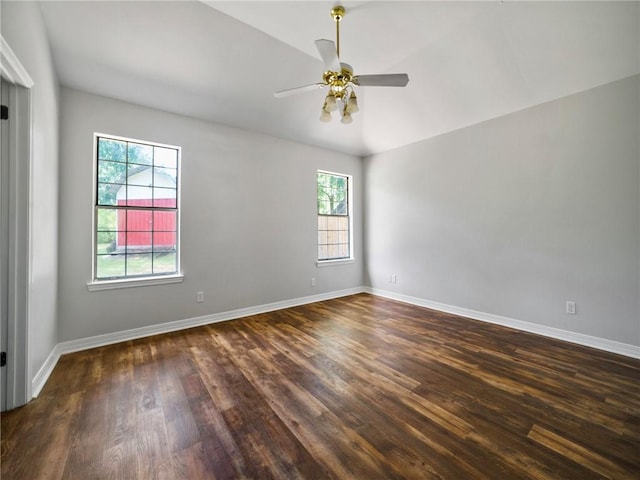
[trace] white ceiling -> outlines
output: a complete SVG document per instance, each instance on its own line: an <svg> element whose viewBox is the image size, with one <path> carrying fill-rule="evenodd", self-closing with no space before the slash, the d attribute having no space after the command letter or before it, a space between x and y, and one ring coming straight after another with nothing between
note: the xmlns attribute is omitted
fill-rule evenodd
<svg viewBox="0 0 640 480"><path fill-rule="evenodd" d="M276 100L273 91L319 82L324 68L313 43L318 38L335 39L335 25L329 13L335 2L316 1L150 2L44 1L41 5L60 82L66 86L164 110L359 155L384 151L640 73L640 2L462 2L393 1L341 2L348 10L341 24L341 60L353 65L356 74L407 72L411 81L406 88L362 87L358 89L360 109L349 126L335 120L327 125L318 121L324 89Z"/></svg>

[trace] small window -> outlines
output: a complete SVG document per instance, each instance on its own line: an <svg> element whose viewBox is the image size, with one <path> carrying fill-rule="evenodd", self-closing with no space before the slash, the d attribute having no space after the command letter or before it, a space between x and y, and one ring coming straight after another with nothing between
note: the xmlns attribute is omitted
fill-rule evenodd
<svg viewBox="0 0 640 480"><path fill-rule="evenodd" d="M178 184L180 148L129 139L96 135L96 188L94 226L94 281L163 276L177 274L179 270L178 228L179 224L179 197Z"/></svg>
<svg viewBox="0 0 640 480"><path fill-rule="evenodd" d="M351 211L351 200L350 196L351 176L318 171L317 176L318 248L318 261L327 261L347 259L352 258Z"/></svg>

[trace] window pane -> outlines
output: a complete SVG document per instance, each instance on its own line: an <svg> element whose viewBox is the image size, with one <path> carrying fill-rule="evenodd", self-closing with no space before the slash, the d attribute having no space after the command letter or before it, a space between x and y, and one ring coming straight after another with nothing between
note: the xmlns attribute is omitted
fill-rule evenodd
<svg viewBox="0 0 640 480"><path fill-rule="evenodd" d="M125 275L125 254L112 254L108 255L97 255L96 276L98 278L105 278L120 277Z"/></svg>
<svg viewBox="0 0 640 480"><path fill-rule="evenodd" d="M130 163L146 165L153 165L153 146L149 145L133 143L129 143L128 150L128 162Z"/></svg>
<svg viewBox="0 0 640 480"><path fill-rule="evenodd" d="M175 208L177 205L176 196L177 192L175 189L163 188L154 188L153 192L154 196L153 207L162 207Z"/></svg>
<svg viewBox="0 0 640 480"><path fill-rule="evenodd" d="M324 215L330 214L328 201L324 198L319 197L318 200L318 213Z"/></svg>
<svg viewBox="0 0 640 480"><path fill-rule="evenodd" d="M153 273L152 268L152 253L144 253L142 254L127 254L126 275L148 275Z"/></svg>
<svg viewBox="0 0 640 480"><path fill-rule="evenodd" d="M177 254L174 252L168 252L166 253L158 253L154 254L153 259L153 274L164 273L173 273L177 272Z"/></svg>
<svg viewBox="0 0 640 480"><path fill-rule="evenodd" d="M102 254L111 253L117 250L117 211L113 209L98 208L97 213L96 254Z"/></svg>
<svg viewBox="0 0 640 480"><path fill-rule="evenodd" d="M177 218L177 211L154 211L153 214L153 219L154 231L168 231L175 232L177 224L176 222Z"/></svg>
<svg viewBox="0 0 640 480"><path fill-rule="evenodd" d="M331 175L327 173L320 172L319 171L317 175L318 183L318 187L326 188L329 184Z"/></svg>
<svg viewBox="0 0 640 480"><path fill-rule="evenodd" d="M116 230L117 210L108 208L97 208L97 231L106 230Z"/></svg>
<svg viewBox="0 0 640 480"><path fill-rule="evenodd" d="M127 174L127 184L132 185L153 186L152 168L148 166L135 164L129 164Z"/></svg>
<svg viewBox="0 0 640 480"><path fill-rule="evenodd" d="M176 246L176 236L175 232L153 232L153 252L171 251L175 250Z"/></svg>
<svg viewBox="0 0 640 480"><path fill-rule="evenodd" d="M126 199L127 205L132 206L152 206L153 189L149 187L137 186L127 186L126 189L127 194Z"/></svg>
<svg viewBox="0 0 640 480"><path fill-rule="evenodd" d="M126 164L124 163L109 161L99 161L98 166L98 182L117 184L124 184L126 180Z"/></svg>
<svg viewBox="0 0 640 480"><path fill-rule="evenodd" d="M116 231L98 231L96 237L97 246L98 250L98 253L110 253L114 250L109 247L110 242L115 242L115 237Z"/></svg>
<svg viewBox="0 0 640 480"><path fill-rule="evenodd" d="M328 174L319 172L318 177L317 195L318 209L318 214L331 215L339 214L348 215L348 179L344 176Z"/></svg>
<svg viewBox="0 0 640 480"><path fill-rule="evenodd" d="M154 186L159 187L165 187L174 188L176 187L177 173L176 169L163 168L159 167L154 167Z"/></svg>
<svg viewBox="0 0 640 480"><path fill-rule="evenodd" d="M126 142L102 138L98 138L98 160L108 160L120 162L126 162Z"/></svg>
<svg viewBox="0 0 640 480"><path fill-rule="evenodd" d="M98 183L97 200L98 205L117 205L117 193L120 189L122 185L102 183Z"/></svg>
<svg viewBox="0 0 640 480"><path fill-rule="evenodd" d="M154 165L160 167L164 167L168 168L177 169L177 150L168 148L158 147L154 147Z"/></svg>
<svg viewBox="0 0 640 480"><path fill-rule="evenodd" d="M114 231L104 231L96 233L96 253L100 255L121 253L123 249L119 249L117 243L117 239L120 232Z"/></svg>
<svg viewBox="0 0 640 480"><path fill-rule="evenodd" d="M135 231L151 231L153 226L152 221L152 210L146 210L128 209L126 217L126 225L125 229L130 232Z"/></svg>
<svg viewBox="0 0 640 480"><path fill-rule="evenodd" d="M152 252L152 233L149 231L134 231L128 230L126 237L126 249L127 253L148 252Z"/></svg>
<svg viewBox="0 0 640 480"><path fill-rule="evenodd" d="M349 242L348 217L336 216L319 216L319 223L326 227L326 230L318 229L318 258L321 260L326 260L342 258L348 258L350 249ZM341 227L347 228L345 231Z"/></svg>

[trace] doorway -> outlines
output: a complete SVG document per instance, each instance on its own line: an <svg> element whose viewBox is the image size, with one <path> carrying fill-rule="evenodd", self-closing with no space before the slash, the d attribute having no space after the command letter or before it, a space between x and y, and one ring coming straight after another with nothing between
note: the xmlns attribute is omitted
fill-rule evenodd
<svg viewBox="0 0 640 480"><path fill-rule="evenodd" d="M6 354L6 365L0 368L0 406L2 411L12 409L25 404L30 400L32 391L30 373L28 344L29 300L29 261L31 248L30 229L30 206L31 132L31 91L33 81L3 37L0 34L0 98L3 106L2 113L6 120L0 120L0 340L0 351Z"/></svg>
<svg viewBox="0 0 640 480"><path fill-rule="evenodd" d="M5 114L5 106L8 110L9 96L9 84L2 79L0 85L0 98L2 106L2 120L0 120L0 349L3 357L0 368L0 411L5 411L7 407L7 375L6 358L8 347L8 311L9 257L9 170L9 133L10 129L9 120L4 118Z"/></svg>

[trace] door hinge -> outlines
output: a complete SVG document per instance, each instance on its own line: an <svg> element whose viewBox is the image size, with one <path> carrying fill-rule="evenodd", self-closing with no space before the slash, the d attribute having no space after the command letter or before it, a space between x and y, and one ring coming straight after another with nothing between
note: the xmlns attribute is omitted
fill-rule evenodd
<svg viewBox="0 0 640 480"><path fill-rule="evenodd" d="M8 106L4 105L1 105L0 110L0 119L3 120L7 120L9 117L9 111Z"/></svg>
<svg viewBox="0 0 640 480"><path fill-rule="evenodd" d="M0 367L2 367L6 366L7 361L7 357L6 352L0 352Z"/></svg>

